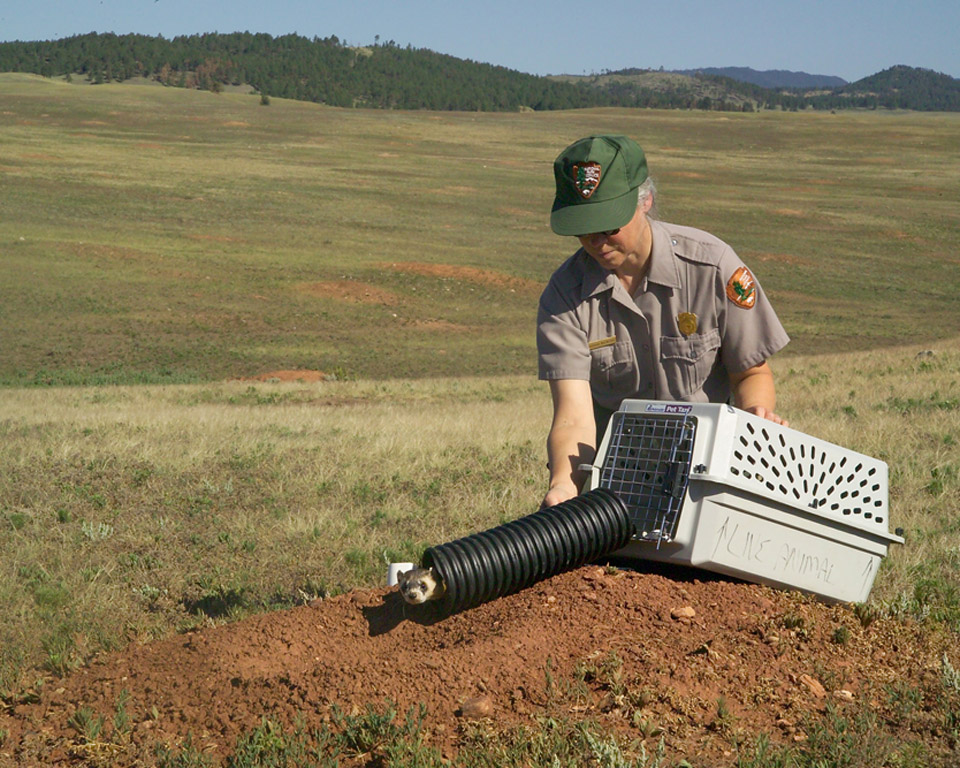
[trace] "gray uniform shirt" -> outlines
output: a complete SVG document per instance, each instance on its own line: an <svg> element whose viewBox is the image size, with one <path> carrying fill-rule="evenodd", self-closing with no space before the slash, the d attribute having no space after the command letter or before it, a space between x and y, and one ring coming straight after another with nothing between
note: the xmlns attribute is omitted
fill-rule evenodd
<svg viewBox="0 0 960 768"><path fill-rule="evenodd" d="M539 378L545 380L572 379L589 380L599 415L616 409L625 397L696 402L726 402L730 395L729 372L740 372L761 363L790 341L761 288L730 246L712 235L696 229L650 220L653 242L649 273L632 298L614 273L604 269L581 249L555 271L540 299L538 317Z"/></svg>

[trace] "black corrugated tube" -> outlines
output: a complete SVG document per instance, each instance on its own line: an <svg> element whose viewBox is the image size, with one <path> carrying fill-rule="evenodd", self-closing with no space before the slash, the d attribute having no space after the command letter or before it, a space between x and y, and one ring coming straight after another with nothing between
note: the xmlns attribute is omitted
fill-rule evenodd
<svg viewBox="0 0 960 768"><path fill-rule="evenodd" d="M634 531L628 510L622 500L609 490L598 488L557 505L494 528L427 549L422 557L422 566L434 568L446 585L443 608L446 612L453 613L525 588L538 581L597 559L626 545Z"/></svg>

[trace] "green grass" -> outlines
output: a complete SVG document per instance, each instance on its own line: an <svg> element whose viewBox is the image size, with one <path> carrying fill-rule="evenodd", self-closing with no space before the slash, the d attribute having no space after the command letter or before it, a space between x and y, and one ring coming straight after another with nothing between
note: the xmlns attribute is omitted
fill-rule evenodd
<svg viewBox="0 0 960 768"><path fill-rule="evenodd" d="M402 718L391 703L376 706L371 704L364 713L352 716L335 709L331 725L311 730L301 725L288 729L264 717L261 725L240 737L226 764L228 768L251 768L255 766L282 766L288 768L334 768L342 764L390 766L397 768L489 768L504 766L552 765L562 768L590 765L600 768L655 768L666 765L661 750L649 756L644 745L632 749L613 737L600 733L596 727L551 718L545 721L540 731L518 728L502 732L491 731L480 726L468 730L465 746L454 759L445 759L437 748L426 744L422 726L424 710L411 709ZM192 739L182 746L161 746L157 752L159 768L202 768L212 763L192 745Z"/></svg>
<svg viewBox="0 0 960 768"><path fill-rule="evenodd" d="M960 116L932 114L718 114L697 112L605 110L543 114L403 113L337 109L276 99L265 108L255 96L114 85L84 87L5 74L0 77L0 201L6 214L0 223L0 319L4 335L0 385L61 385L195 382L290 368L336 369L357 377L516 374L533 366L533 312L539 287L575 244L548 231L552 157L572 138L594 131L625 132L641 140L660 188L660 212L665 220L703 227L728 240L759 274L793 339L784 356L836 348L869 348L942 339L958 328L960 224L954 181L960 171ZM523 282L510 286L461 274L445 277L395 269L406 261L486 269ZM387 292L387 298L358 301L309 288L330 281Z"/></svg>
<svg viewBox="0 0 960 768"><path fill-rule="evenodd" d="M428 744L422 726L424 711L412 708L402 718L392 704L370 704L365 712L351 716L334 709L331 724L308 730L302 723L288 729L265 717L258 727L240 736L226 763L227 768L250 768L254 766L281 766L299 768L360 764L409 768L491 768L547 765L574 768L585 765L607 768L688 768L697 765L670 753L663 737L649 736L633 739L606 733L597 723L587 720L576 721L562 714L541 716L536 727L497 728L482 721L465 725L458 753L445 759L437 748ZM741 768L835 768L885 765L903 768L930 768L934 759L919 742L896 740L878 728L877 717L864 708L842 710L828 703L822 716L812 717L804 724L809 733L803 745L774 746L765 735L744 738L729 734L733 744L728 764ZM202 768L213 765L187 738L180 746L158 745L157 764L162 768ZM720 718L724 713L722 699L717 705Z"/></svg>

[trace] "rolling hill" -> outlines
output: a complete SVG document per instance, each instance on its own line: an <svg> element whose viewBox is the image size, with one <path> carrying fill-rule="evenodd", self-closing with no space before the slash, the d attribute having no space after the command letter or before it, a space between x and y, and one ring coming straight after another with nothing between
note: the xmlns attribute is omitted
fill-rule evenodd
<svg viewBox="0 0 960 768"><path fill-rule="evenodd" d="M350 47L335 36L312 39L297 35L272 36L247 32L182 36L172 38L91 33L53 41L0 43L0 72L22 72L95 84L145 78L170 86L216 91L245 86L261 94L344 107L470 111L552 110L603 106L735 111L866 108L909 109L927 111L960 111L960 81L947 75L908 66L893 67L850 85L835 77L780 71L757 72L746 68L707 68L695 71L675 72L634 68L582 76L563 75L543 77L408 46L402 47L392 40L367 47Z"/></svg>
<svg viewBox="0 0 960 768"><path fill-rule="evenodd" d="M676 70L672 71L688 76L705 75L714 75L752 84L771 89L790 88L838 88L846 85L847 81L837 76L813 74L786 70L766 70L760 71L747 67L705 67L707 68Z"/></svg>

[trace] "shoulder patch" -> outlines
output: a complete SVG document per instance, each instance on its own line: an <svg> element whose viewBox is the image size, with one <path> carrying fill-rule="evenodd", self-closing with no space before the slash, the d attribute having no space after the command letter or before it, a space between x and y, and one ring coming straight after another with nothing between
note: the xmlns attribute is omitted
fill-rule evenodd
<svg viewBox="0 0 960 768"><path fill-rule="evenodd" d="M730 301L741 308L750 309L755 306L757 294L755 281L751 273L745 266L741 266L732 275L726 285L726 294Z"/></svg>

